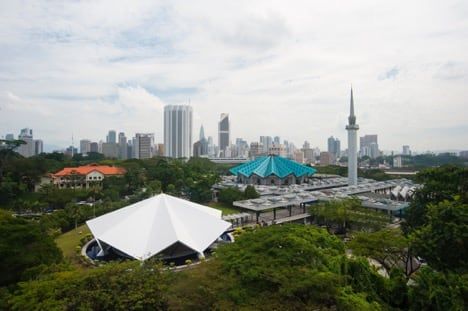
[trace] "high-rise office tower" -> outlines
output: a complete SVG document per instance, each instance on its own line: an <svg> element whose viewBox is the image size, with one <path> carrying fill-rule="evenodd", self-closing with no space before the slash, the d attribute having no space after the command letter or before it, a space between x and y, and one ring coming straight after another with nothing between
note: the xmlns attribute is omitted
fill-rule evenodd
<svg viewBox="0 0 468 311"><path fill-rule="evenodd" d="M273 140L274 145L276 146L280 145L280 138L279 136L275 136Z"/></svg>
<svg viewBox="0 0 468 311"><path fill-rule="evenodd" d="M268 154L268 152L272 145L272 140L271 136L260 136L260 142L263 146L263 153Z"/></svg>
<svg viewBox="0 0 468 311"><path fill-rule="evenodd" d="M43 153L43 141L39 139L38 140L34 140L35 151L34 152L35 155L39 155L39 154Z"/></svg>
<svg viewBox="0 0 468 311"><path fill-rule="evenodd" d="M15 139L14 136L14 134L6 134L5 139L6 140L10 141Z"/></svg>
<svg viewBox="0 0 468 311"><path fill-rule="evenodd" d="M208 144L208 154L210 157L214 157L215 155L215 147L214 145L212 136L208 136L208 140L207 138Z"/></svg>
<svg viewBox="0 0 468 311"><path fill-rule="evenodd" d="M335 159L339 158L341 152L341 148L340 141L338 138L335 138L332 136L328 138L328 152L332 154L333 154L334 158Z"/></svg>
<svg viewBox="0 0 468 311"><path fill-rule="evenodd" d="M201 124L199 136L199 140L205 139L205 136L203 124L202 126Z"/></svg>
<svg viewBox="0 0 468 311"><path fill-rule="evenodd" d="M118 136L118 151L119 149L118 155L119 159L123 159L123 160L127 159L127 139L124 133L122 132L120 132Z"/></svg>
<svg viewBox="0 0 468 311"><path fill-rule="evenodd" d="M114 130L109 130L106 140L107 143L116 143L116 131Z"/></svg>
<svg viewBox="0 0 468 311"><path fill-rule="evenodd" d="M78 153L78 148L77 148L72 145L70 146L69 147L65 149L65 153L67 156L71 156L72 157Z"/></svg>
<svg viewBox="0 0 468 311"><path fill-rule="evenodd" d="M193 144L193 151L192 155L195 157L206 156L208 155L208 141L205 137L203 125L202 125L200 129L199 140Z"/></svg>
<svg viewBox="0 0 468 311"><path fill-rule="evenodd" d="M148 159L153 157L154 135L155 134L149 133L137 133L133 139L133 157L139 159Z"/></svg>
<svg viewBox="0 0 468 311"><path fill-rule="evenodd" d="M25 142L25 144L20 145L17 149L16 151L20 154L25 157L30 157L34 155L35 155L35 144L33 138L33 133L32 129L26 128L22 129L21 129L20 133L18 136L18 140L21 140Z"/></svg>
<svg viewBox="0 0 468 311"><path fill-rule="evenodd" d="M97 153L99 152L99 144L96 142L91 142L90 145L90 151L88 152L92 152Z"/></svg>
<svg viewBox="0 0 468 311"><path fill-rule="evenodd" d="M191 106L185 105L167 105L164 109L164 140L165 156L175 158L188 158L191 156L192 148L192 119L193 111Z"/></svg>
<svg viewBox="0 0 468 311"><path fill-rule="evenodd" d="M348 125L345 127L348 132L348 185L357 185L357 177L358 179L357 172L357 132L359 128L358 124L356 124L356 117L354 113L354 108L353 91L351 87L350 108L350 114L348 118Z"/></svg>
<svg viewBox="0 0 468 311"><path fill-rule="evenodd" d="M83 139L81 140L80 141L80 153L82 154L86 154L90 152L91 152L91 141L87 139Z"/></svg>
<svg viewBox="0 0 468 311"><path fill-rule="evenodd" d="M105 142L107 143L102 143L101 147L102 149L102 153L105 157L110 158L118 158L119 156L119 151L118 144L109 142Z"/></svg>
<svg viewBox="0 0 468 311"><path fill-rule="evenodd" d="M360 156L367 156L371 158L376 158L381 155L379 150L378 143L378 135L366 135L362 137L360 137Z"/></svg>
<svg viewBox="0 0 468 311"><path fill-rule="evenodd" d="M221 113L220 120L218 124L218 138L220 153L220 157L225 157L226 151L226 150L230 145L230 129L229 114L225 113Z"/></svg>

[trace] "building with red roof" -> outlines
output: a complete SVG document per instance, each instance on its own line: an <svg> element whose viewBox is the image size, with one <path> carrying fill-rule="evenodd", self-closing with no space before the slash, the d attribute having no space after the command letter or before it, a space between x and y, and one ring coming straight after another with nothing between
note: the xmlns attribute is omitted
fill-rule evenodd
<svg viewBox="0 0 468 311"><path fill-rule="evenodd" d="M51 174L52 182L58 189L75 188L88 188L96 186L101 186L104 178L112 176L123 176L126 172L124 168L106 165L92 164L78 167L66 167L54 174Z"/></svg>

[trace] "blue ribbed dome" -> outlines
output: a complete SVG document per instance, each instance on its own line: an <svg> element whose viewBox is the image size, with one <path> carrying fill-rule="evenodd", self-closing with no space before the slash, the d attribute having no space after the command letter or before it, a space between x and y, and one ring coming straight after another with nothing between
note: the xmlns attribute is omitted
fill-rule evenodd
<svg viewBox="0 0 468 311"><path fill-rule="evenodd" d="M261 157L247 163L242 164L231 169L230 172L234 175L240 174L249 177L253 174L263 178L274 175L280 178L283 178L292 174L297 177L306 176L310 176L316 173L316 169L282 157L273 155Z"/></svg>

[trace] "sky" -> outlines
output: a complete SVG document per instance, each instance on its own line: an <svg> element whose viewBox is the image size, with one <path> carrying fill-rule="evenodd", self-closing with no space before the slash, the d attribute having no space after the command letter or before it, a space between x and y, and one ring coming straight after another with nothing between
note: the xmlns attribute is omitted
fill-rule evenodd
<svg viewBox="0 0 468 311"><path fill-rule="evenodd" d="M354 1L271 1L204 1L0 1L0 136L10 133L18 134L21 127L33 128L35 138L41 138L49 148L69 146L73 135L76 146L79 139L104 140L109 129L125 132L129 137L138 132L153 132L157 143L163 140L163 107L167 104L191 104L194 111L194 141L198 137L199 127L203 123L206 136L212 136L217 144L217 124L221 113L229 113L231 122L231 141L240 136L249 141L258 141L260 135L280 136L300 146L306 140L324 150L328 136L340 137L344 150L347 144L345 127L349 110L350 87L353 86L359 135L378 134L380 148L384 150L401 150L401 145L410 145L412 150L468 149L468 2L447 0L381 1L372 0Z"/></svg>

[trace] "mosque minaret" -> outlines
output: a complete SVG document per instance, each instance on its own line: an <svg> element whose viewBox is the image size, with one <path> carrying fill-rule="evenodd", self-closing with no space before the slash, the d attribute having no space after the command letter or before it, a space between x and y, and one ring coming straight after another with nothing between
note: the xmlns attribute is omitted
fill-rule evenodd
<svg viewBox="0 0 468 311"><path fill-rule="evenodd" d="M354 113L354 108L353 91L351 87L350 110L350 114L348 118L348 125L345 127L348 132L348 185L357 185L357 131L359 130L359 126L356 123L356 117Z"/></svg>

